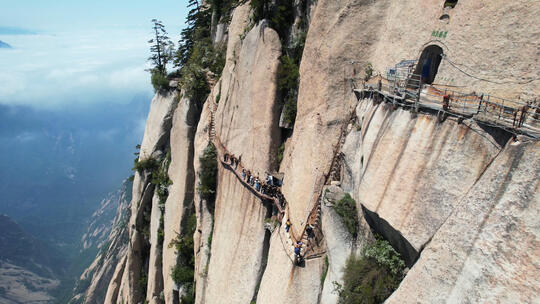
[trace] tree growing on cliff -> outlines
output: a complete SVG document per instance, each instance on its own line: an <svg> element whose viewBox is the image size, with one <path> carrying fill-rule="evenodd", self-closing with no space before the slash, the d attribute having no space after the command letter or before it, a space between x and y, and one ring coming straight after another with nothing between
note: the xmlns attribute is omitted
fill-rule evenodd
<svg viewBox="0 0 540 304"><path fill-rule="evenodd" d="M162 22L156 19L152 19L153 26L152 28L154 32L154 38L149 40L151 56L147 59L152 62L154 66L152 70L159 72L164 75L166 75L166 66L168 62L172 57L172 52L174 45L168 36L167 32Z"/></svg>
<svg viewBox="0 0 540 304"><path fill-rule="evenodd" d="M169 83L166 68L167 64L173 57L173 53L174 45L169 38L162 22L156 19L152 19L153 27L152 27L155 37L149 40L150 46L150 52L151 54L148 60L152 62L153 66L149 71L151 72L151 81L155 91L156 92L160 91L168 87Z"/></svg>
<svg viewBox="0 0 540 304"><path fill-rule="evenodd" d="M195 44L204 40L209 40L210 36L211 18L211 11L201 5L198 0L189 0L187 8L191 8L186 19L187 27L181 31L181 38L178 44L178 48L174 62L176 66L181 68L187 64L193 52Z"/></svg>

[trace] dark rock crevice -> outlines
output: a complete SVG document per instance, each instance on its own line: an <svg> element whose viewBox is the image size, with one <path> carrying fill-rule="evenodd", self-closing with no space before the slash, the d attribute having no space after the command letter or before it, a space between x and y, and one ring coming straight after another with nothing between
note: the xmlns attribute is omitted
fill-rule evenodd
<svg viewBox="0 0 540 304"><path fill-rule="evenodd" d="M263 244L263 248L261 258L261 264L257 277L257 282L251 302L256 302L259 290L264 273L267 265L270 246L270 244L271 232L267 229L265 229L265 234ZM267 218L271 216L272 212L272 208L270 207L271 208L267 208Z"/></svg>
<svg viewBox="0 0 540 304"><path fill-rule="evenodd" d="M387 221L382 218L376 213L369 210L361 204L363 215L366 221L374 232L378 234L388 241L392 246L401 256L407 266L407 267L411 268L417 260L419 256L420 252L415 249L405 237L397 230L390 225Z"/></svg>

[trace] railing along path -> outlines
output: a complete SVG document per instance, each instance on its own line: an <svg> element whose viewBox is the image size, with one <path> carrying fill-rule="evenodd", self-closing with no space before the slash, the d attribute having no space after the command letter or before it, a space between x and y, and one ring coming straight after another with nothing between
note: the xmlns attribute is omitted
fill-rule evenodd
<svg viewBox="0 0 540 304"><path fill-rule="evenodd" d="M310 255L306 256L308 252L306 248L311 239L307 234L307 228L309 224L320 231L322 192L323 186L329 183L331 178L338 174L341 149L345 141L347 123L345 123L341 130L339 139L333 150L333 157L328 172L321 177L316 184L321 188L315 192L312 200L315 204L307 217L306 223L301 230L301 234L298 238L294 233L294 229L289 229L289 236L294 244L299 241L303 242L304 255L307 259L319 257L325 253L322 251L314 252L313 248L317 246L308 246L311 250ZM258 191L245 180L241 175L242 169L247 170L241 161L236 160L237 164L228 163L222 159L225 154L232 155L223 144L216 133L215 126L215 112L217 109L217 104L213 101L208 105L210 112L210 126L208 130L209 138L216 148L220 162L223 166L233 172L239 180L245 187L249 188L252 193L260 199L264 201L272 201L277 208L280 215L278 219L281 221L284 214L283 206L289 207L283 194L279 190L278 193L282 200L274 196L267 195ZM352 110L349 122L354 118L354 112ZM317 236L314 241L318 244Z"/></svg>
<svg viewBox="0 0 540 304"><path fill-rule="evenodd" d="M465 118L471 118L483 124L501 128L515 134L523 134L536 139L540 139L540 107L537 100L526 102L519 100L510 100L485 94L459 92L446 86L422 84L418 75L411 74L405 80L398 77L390 79L380 76L375 77L367 83L364 83L362 88L353 90L363 97L372 97L374 93L381 95L385 102L389 102L395 105L409 106L417 109L421 107Z"/></svg>

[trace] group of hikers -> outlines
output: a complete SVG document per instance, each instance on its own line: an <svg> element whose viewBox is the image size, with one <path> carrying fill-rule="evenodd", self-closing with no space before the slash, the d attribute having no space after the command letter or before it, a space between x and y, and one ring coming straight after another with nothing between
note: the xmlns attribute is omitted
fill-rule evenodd
<svg viewBox="0 0 540 304"><path fill-rule="evenodd" d="M303 262L305 253L305 251L303 256L301 251L304 244L302 241L303 240L299 240L294 243L295 262L299 265ZM316 237L315 236L314 227L310 224L308 224L305 231L308 240L309 240ZM285 229L287 233L288 233L292 224L288 218L285 224Z"/></svg>
<svg viewBox="0 0 540 304"><path fill-rule="evenodd" d="M281 181L274 178L271 174L267 173L266 179L264 181L260 181L259 174L255 175L249 170L242 168L241 173L242 179L251 186L258 192L278 199L282 208L285 204L285 200L280 190ZM223 161L236 171L240 162L240 159L234 156L233 154L225 153L223 157ZM297 265L303 263L303 256L301 250L304 244L301 240L294 242L294 251ZM314 228L310 223L305 230L308 240L315 237ZM286 232L288 233L292 224L288 218L285 227Z"/></svg>
<svg viewBox="0 0 540 304"><path fill-rule="evenodd" d="M282 209L285 205L285 200L279 188L281 185L280 181L275 179L271 174L267 173L265 181L261 181L258 174L256 176L252 174L250 170L242 168L241 173L242 179L256 190L256 191L269 196L277 198ZM230 167L236 170L238 167L240 160L232 154L224 153L224 162L230 165Z"/></svg>
<svg viewBox="0 0 540 304"><path fill-rule="evenodd" d="M236 170L240 161L238 158L237 158L232 154L225 153L224 156L224 161L225 163L229 163L232 168L233 166Z"/></svg>

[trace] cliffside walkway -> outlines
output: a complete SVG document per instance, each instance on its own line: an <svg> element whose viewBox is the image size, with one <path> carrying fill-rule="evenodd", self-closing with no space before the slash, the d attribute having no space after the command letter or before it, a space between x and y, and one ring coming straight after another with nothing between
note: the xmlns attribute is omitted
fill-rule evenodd
<svg viewBox="0 0 540 304"><path fill-rule="evenodd" d="M410 74L405 77L397 77L387 78L380 76L375 77L368 82L363 84L362 88L354 89L359 98L379 98L389 103L416 109L425 109L462 118L471 118L483 124L503 129L514 134L522 134L540 140L540 107L537 100L526 102L505 99L486 94L468 93L458 91L446 86L422 84L419 75Z"/></svg>
<svg viewBox="0 0 540 304"><path fill-rule="evenodd" d="M227 154L231 155L228 149L224 146L219 138L216 134L215 127L215 111L218 105L212 102L211 106L209 105L211 115L210 116L210 127L208 131L210 140L214 145L218 153L219 162L221 163L223 167L229 170L234 173L241 183L246 187L256 196L260 199L264 201L268 201L273 202L280 214L279 219L281 221L284 211L281 205L282 205L278 197L268 195L256 190L254 186L250 185L247 181L243 179L241 175L242 169L249 170L245 167L241 161L238 161L238 164L233 167L232 164L225 162L223 157ZM283 201L283 205L287 204Z"/></svg>
<svg viewBox="0 0 540 304"><path fill-rule="evenodd" d="M295 235L293 229L290 229L288 234L293 244L299 241L302 241L303 256L307 259L321 257L324 251L316 251L313 249L319 247L321 233L314 231L314 238L308 237L307 228L310 224L316 230L320 231L322 189L325 184L329 183L331 176L335 177L339 172L339 167L340 151L344 141L346 133L344 128L341 132L340 138L338 143L334 149L334 156L327 174L326 174L318 181L321 186L321 190L315 193L314 200L316 203L309 214L304 226L302 228L300 237ZM224 160L223 156L226 154L232 155L217 135L215 128L215 113L217 109L217 104L213 101L208 103L208 107L210 112L210 119L208 131L209 140L214 144L218 153L219 163L225 168L234 173L243 186L248 188L251 193L263 201L268 201L273 202L279 213L278 220L281 222L285 213L282 206L289 206L285 198L282 193L278 191L280 198L262 193L249 184L241 175L242 169L248 171L241 161L238 161L238 165L234 166ZM317 245L312 245L313 240Z"/></svg>

